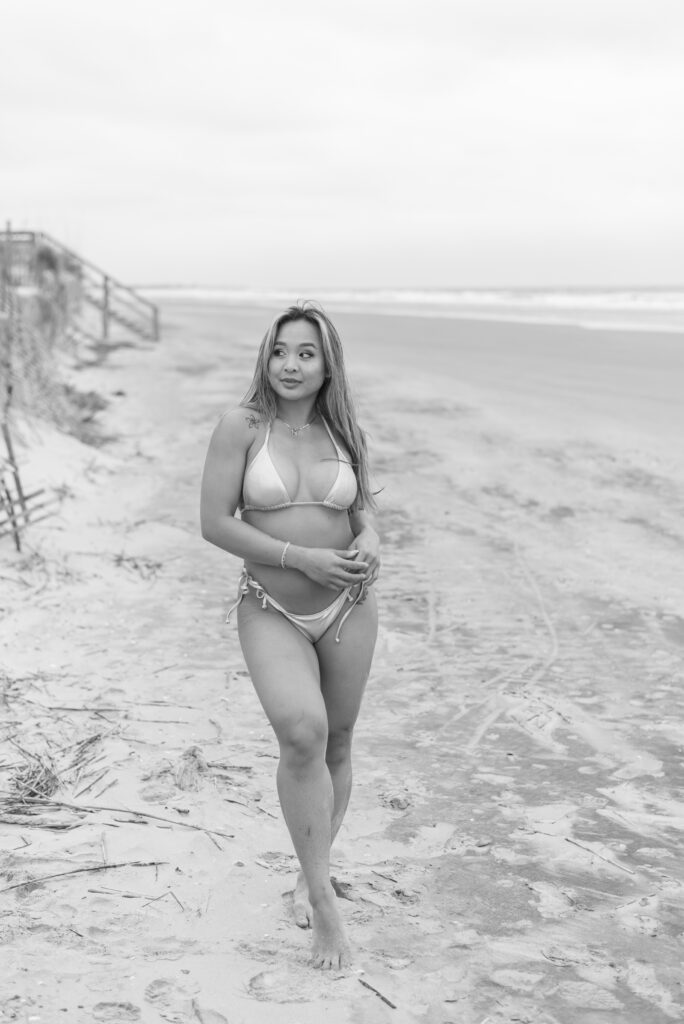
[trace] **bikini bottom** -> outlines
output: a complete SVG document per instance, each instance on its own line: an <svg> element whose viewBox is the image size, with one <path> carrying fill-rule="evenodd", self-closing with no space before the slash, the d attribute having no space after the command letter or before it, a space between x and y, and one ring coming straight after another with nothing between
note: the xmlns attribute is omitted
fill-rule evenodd
<svg viewBox="0 0 684 1024"><path fill-rule="evenodd" d="M364 598L365 582L361 581L356 597L351 594L356 585L345 588L334 600L331 604L319 611L308 614L298 614L288 611L267 592L260 583L256 580L243 568L239 582L237 599L226 615L226 623L252 587L255 592L257 599L261 601L262 609L266 610L269 605L294 625L312 644L317 642L329 629L346 603L350 603L350 607L346 610L339 623L334 640L339 644L341 628L353 609Z"/></svg>

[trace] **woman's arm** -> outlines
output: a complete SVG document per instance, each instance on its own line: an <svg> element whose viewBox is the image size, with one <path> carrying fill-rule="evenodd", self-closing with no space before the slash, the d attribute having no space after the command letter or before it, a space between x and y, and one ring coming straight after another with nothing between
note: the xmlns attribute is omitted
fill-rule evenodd
<svg viewBox="0 0 684 1024"><path fill-rule="evenodd" d="M213 432L206 458L202 480L200 510L201 531L204 539L230 553L263 564L275 566L280 564L284 543L271 537L247 523L234 518L239 503L248 450L254 438L253 428L249 428L250 410L239 408L224 414Z"/></svg>
<svg viewBox="0 0 684 1024"><path fill-rule="evenodd" d="M366 581L369 585L375 582L378 576L380 568L380 539L373 527L369 515L363 508L349 512L349 518L350 526L355 539L350 546L350 550L359 551L358 558L368 565L365 575Z"/></svg>
<svg viewBox="0 0 684 1024"><path fill-rule="evenodd" d="M266 565L281 566L286 542L274 538L253 526L234 517L240 500L248 451L254 439L253 428L254 414L243 407L224 414L215 429L210 442L202 479L200 514L202 536L211 543L234 555ZM367 568L358 551L338 551L326 548L310 548L297 545L288 545L285 555L285 566L290 569L297 569L313 580L331 588L340 588L357 581L359 572L364 572Z"/></svg>
<svg viewBox="0 0 684 1024"><path fill-rule="evenodd" d="M355 537L365 530L371 530L374 532L369 514L364 509L358 509L349 512L349 520L352 531Z"/></svg>

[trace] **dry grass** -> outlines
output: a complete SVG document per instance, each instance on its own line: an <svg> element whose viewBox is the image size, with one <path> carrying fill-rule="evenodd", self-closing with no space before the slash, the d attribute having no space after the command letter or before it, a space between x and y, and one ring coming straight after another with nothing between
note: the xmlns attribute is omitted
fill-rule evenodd
<svg viewBox="0 0 684 1024"><path fill-rule="evenodd" d="M54 806L52 799L61 788L77 784L92 764L98 751L101 733L96 733L54 753L45 751L38 752L28 750L14 740L9 741L21 757L20 762L12 766L7 792L0 794L0 821L15 824L23 822L28 825L37 825L49 828L70 827L47 819L34 820L47 810L53 810Z"/></svg>
<svg viewBox="0 0 684 1024"><path fill-rule="evenodd" d="M53 761L49 756L34 754L24 754L25 760L21 766L15 770L11 783L13 794L22 799L29 797L51 797L59 789L60 781Z"/></svg>

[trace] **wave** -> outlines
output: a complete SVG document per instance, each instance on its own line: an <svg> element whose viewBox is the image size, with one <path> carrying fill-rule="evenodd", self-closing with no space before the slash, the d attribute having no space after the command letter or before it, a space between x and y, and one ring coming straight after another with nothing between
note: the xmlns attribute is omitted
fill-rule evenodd
<svg viewBox="0 0 684 1024"><path fill-rule="evenodd" d="M382 315L402 315L483 319L535 323L569 324L595 328L648 329L684 331L684 288L658 288L474 289L315 289L309 290L233 288L188 285L141 287L141 291L150 298L162 300L236 305L243 304L281 307L311 295L329 309L346 312L364 312Z"/></svg>

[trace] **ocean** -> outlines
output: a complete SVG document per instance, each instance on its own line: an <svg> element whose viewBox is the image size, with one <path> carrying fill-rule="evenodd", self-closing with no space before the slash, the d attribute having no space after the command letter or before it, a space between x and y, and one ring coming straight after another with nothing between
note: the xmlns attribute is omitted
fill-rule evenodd
<svg viewBox="0 0 684 1024"><path fill-rule="evenodd" d="M641 290L636 291L365 291L318 291L314 296L332 316L342 338L352 385L363 393L368 381L383 381L386 393L395 387L399 404L425 395L430 402L446 399L489 409L502 416L566 438L603 437L676 455L684 428L684 290ZM243 396L248 386L258 345L274 315L299 296L286 292L190 287L148 288L147 293L161 308L162 330L180 331L206 352L207 361L216 367L216 385L228 394ZM240 380L222 381L227 353L243 352L244 364Z"/></svg>
<svg viewBox="0 0 684 1024"><path fill-rule="evenodd" d="M435 318L476 319L524 323L565 324L595 329L650 330L684 333L684 287L632 288L500 289L492 288L464 289L385 289L319 288L306 290L211 287L192 285L144 286L141 290L153 301L166 299L234 306L263 306L279 308L297 299L314 298L332 312L366 313L373 315L402 315Z"/></svg>

